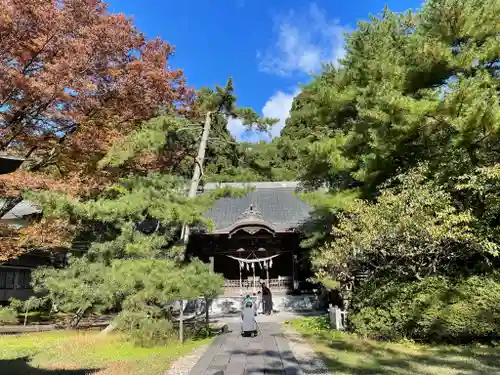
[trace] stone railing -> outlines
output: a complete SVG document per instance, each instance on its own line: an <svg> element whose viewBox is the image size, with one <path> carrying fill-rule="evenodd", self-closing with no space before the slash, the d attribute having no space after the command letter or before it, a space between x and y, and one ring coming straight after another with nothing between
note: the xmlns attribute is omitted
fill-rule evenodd
<svg viewBox="0 0 500 375"><path fill-rule="evenodd" d="M267 280L261 280L260 278L252 279L251 278L242 280L232 280L226 279L224 282L225 295L234 294L238 295L251 292L256 292L261 289L261 282L265 282L271 290L273 292L286 292L294 289L293 281L289 278L283 278L279 277L281 278L269 279L269 283Z"/></svg>

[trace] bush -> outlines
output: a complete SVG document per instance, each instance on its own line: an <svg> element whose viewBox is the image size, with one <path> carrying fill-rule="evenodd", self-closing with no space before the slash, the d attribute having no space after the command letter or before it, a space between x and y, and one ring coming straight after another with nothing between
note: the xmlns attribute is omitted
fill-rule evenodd
<svg viewBox="0 0 500 375"><path fill-rule="evenodd" d="M329 318L326 314L325 316L312 317L297 319L294 322L294 326L298 327L303 331L312 334L319 334L326 331L330 331Z"/></svg>
<svg viewBox="0 0 500 375"><path fill-rule="evenodd" d="M177 339L176 333L172 322L165 318L152 318L143 313L122 312L119 316L117 322L116 321L118 329L127 334L131 339L135 345L143 347L153 347L167 344L167 343Z"/></svg>
<svg viewBox="0 0 500 375"><path fill-rule="evenodd" d="M407 283L391 282L378 286L371 284L365 285L355 298L354 311L350 318L350 324L355 333L372 338L393 340L410 339L427 341L456 342L491 339L500 331L500 283L492 278L474 276L457 280L441 277L429 277L417 282Z"/></svg>
<svg viewBox="0 0 500 375"><path fill-rule="evenodd" d="M0 307L0 324L17 324L18 322L17 314L16 310L11 307Z"/></svg>

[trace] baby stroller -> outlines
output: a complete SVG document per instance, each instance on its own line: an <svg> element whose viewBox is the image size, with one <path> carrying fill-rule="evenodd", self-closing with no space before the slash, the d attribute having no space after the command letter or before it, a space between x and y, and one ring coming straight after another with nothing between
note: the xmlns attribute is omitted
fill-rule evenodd
<svg viewBox="0 0 500 375"><path fill-rule="evenodd" d="M244 307L241 314L242 321L241 324L241 333L243 337L253 337L257 336L258 328L255 318L256 312L252 302L247 302Z"/></svg>

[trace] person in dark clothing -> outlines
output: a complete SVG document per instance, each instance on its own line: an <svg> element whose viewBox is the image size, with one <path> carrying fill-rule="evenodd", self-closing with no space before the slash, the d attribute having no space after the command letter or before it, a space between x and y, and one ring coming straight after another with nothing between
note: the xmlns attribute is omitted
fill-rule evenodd
<svg viewBox="0 0 500 375"><path fill-rule="evenodd" d="M263 309L263 313L267 315L271 314L273 310L272 305L272 297L271 290L263 283L261 284L262 288L262 293Z"/></svg>

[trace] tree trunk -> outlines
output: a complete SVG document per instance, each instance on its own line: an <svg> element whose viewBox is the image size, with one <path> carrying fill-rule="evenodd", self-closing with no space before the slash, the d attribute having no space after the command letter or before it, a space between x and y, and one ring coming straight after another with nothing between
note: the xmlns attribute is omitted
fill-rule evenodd
<svg viewBox="0 0 500 375"><path fill-rule="evenodd" d="M205 122L197 156L193 174L191 181L190 188L188 193L188 197L192 198L196 197L197 192L200 180L203 175L203 170L202 170L209 136L211 128L211 116L212 112L207 112ZM183 233L182 237L184 244L187 244L189 237L189 228L186 224L183 229Z"/></svg>
<svg viewBox="0 0 500 375"><path fill-rule="evenodd" d="M23 200L22 196L20 194L19 196L13 197L8 197L4 198L4 201L2 205L1 203L0 210L0 219L4 216Z"/></svg>
<svg viewBox="0 0 500 375"><path fill-rule="evenodd" d="M209 326L209 301L208 297L205 296L205 322L207 330L208 330Z"/></svg>
<svg viewBox="0 0 500 375"><path fill-rule="evenodd" d="M184 319L183 315L184 304L182 298L180 301L180 307L179 326L179 338L181 345L184 341L183 319Z"/></svg>
<svg viewBox="0 0 500 375"><path fill-rule="evenodd" d="M114 331L115 330L117 326L115 322L113 321L107 326L98 334L103 335L105 335L110 333Z"/></svg>

